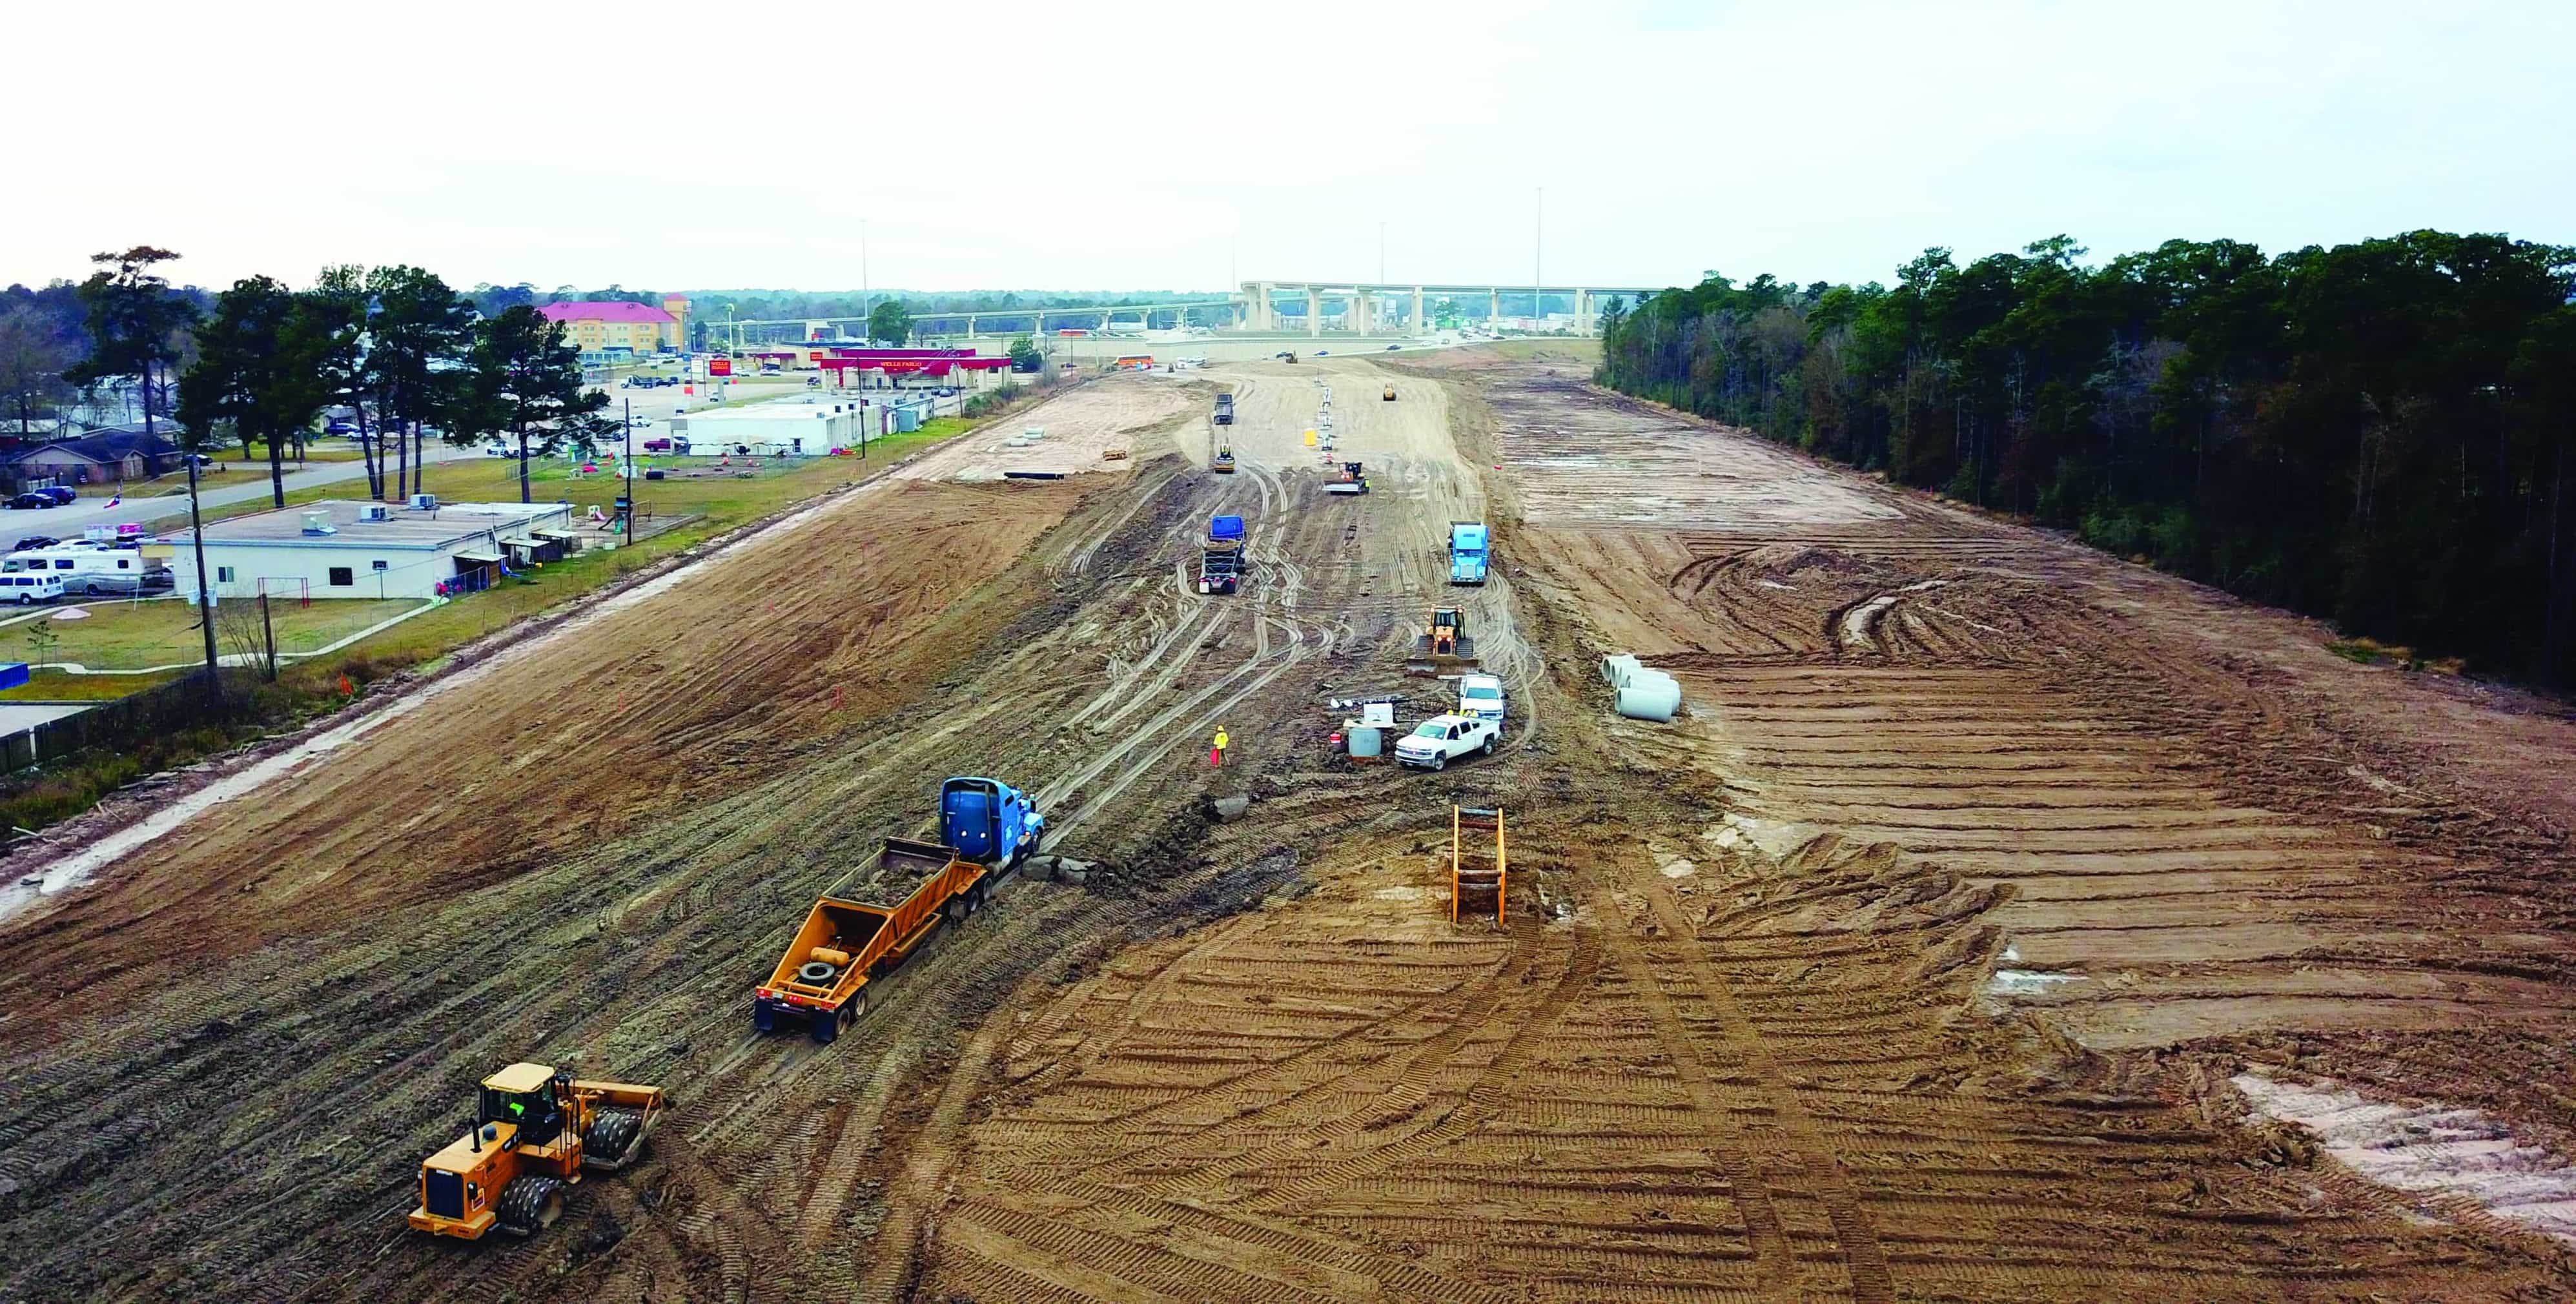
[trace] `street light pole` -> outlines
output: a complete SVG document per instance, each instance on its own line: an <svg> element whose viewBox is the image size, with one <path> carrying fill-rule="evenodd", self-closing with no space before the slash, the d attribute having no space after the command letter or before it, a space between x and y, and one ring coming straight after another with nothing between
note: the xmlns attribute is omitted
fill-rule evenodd
<svg viewBox="0 0 2576 1304"><path fill-rule="evenodd" d="M1532 334L1537 334L1541 325L1542 313L1541 309L1543 278L1543 213L1544 187L1538 187L1534 210L1535 235L1534 240L1534 266Z"/></svg>
<svg viewBox="0 0 2576 1304"><path fill-rule="evenodd" d="M198 492L199 484L197 452L183 444L183 452L187 459L189 502L197 584L198 607L204 646L206 693L210 705L219 705L221 698L215 635L213 626L214 612L209 588Z"/></svg>

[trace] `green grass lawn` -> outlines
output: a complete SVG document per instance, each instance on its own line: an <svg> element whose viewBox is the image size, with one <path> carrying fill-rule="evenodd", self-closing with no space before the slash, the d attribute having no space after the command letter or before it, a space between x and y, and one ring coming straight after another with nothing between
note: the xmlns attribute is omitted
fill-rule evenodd
<svg viewBox="0 0 2576 1304"><path fill-rule="evenodd" d="M139 600L110 599L64 604L43 617L0 626L0 661L77 663L93 670L125 670L202 661L203 645L195 607L174 598ZM420 604L406 601L326 600L302 604L272 600L269 615L280 653L309 652ZM117 676L123 691L133 691L142 681ZM84 619L63 619L66 607L88 613ZM40 644L49 633L53 642L49 648ZM226 646L218 650L227 653L244 649Z"/></svg>
<svg viewBox="0 0 2576 1304"><path fill-rule="evenodd" d="M167 682L185 672L172 672L150 675L75 675L60 671L41 670L32 672L29 685L0 692L0 701L97 701L114 700Z"/></svg>
<svg viewBox="0 0 2576 1304"><path fill-rule="evenodd" d="M952 419L869 444L869 456L768 460L747 479L724 473L634 483L641 506L656 517L685 516L686 523L614 550L594 550L454 602L375 635L345 652L380 664L401 665L432 658L704 540L863 477L901 457L964 430L970 424ZM431 465L429 489L449 501L517 501L516 462L500 458ZM577 479L559 463L531 473L531 491L538 501L570 500L578 518L593 504L610 509L624 482L604 475ZM706 472L711 459L655 459L672 471Z"/></svg>

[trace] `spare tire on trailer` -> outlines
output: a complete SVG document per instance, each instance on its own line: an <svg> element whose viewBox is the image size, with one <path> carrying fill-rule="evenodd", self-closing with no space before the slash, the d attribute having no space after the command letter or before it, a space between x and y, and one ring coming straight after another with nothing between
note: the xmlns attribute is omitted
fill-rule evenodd
<svg viewBox="0 0 2576 1304"><path fill-rule="evenodd" d="M798 968L797 975L800 981L818 985L830 983L837 975L839 971L838 967L823 961L811 961Z"/></svg>

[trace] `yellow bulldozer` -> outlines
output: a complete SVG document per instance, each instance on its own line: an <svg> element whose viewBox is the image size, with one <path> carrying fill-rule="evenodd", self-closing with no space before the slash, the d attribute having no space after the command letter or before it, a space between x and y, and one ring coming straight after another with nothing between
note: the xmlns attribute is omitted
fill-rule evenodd
<svg viewBox="0 0 2576 1304"><path fill-rule="evenodd" d="M1432 612L1426 633L1416 638L1406 668L1409 673L1429 675L1458 672L1478 666L1475 640L1466 633L1463 608L1437 608Z"/></svg>
<svg viewBox="0 0 2576 1304"><path fill-rule="evenodd" d="M482 1080L476 1114L466 1135L424 1160L420 1176L420 1205L407 1216L413 1229L474 1241L495 1229L526 1237L553 1223L563 1211L565 1189L581 1180L585 1170L614 1171L634 1162L664 1110L664 1093L657 1087L576 1079L549 1066L522 1062L511 1065Z"/></svg>

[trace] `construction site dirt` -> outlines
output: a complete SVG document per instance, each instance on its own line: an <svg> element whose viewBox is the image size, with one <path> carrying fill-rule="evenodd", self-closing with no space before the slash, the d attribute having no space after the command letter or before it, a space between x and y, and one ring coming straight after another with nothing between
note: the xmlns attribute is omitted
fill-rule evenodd
<svg viewBox="0 0 2576 1304"><path fill-rule="evenodd" d="M1574 346L1245 364L1092 382L442 680L392 718L188 817L0 925L0 1298L892 1301L2576 1299L2576 1083L2569 1068L2571 727L2553 705L2506 690L2337 659L2322 628L1593 388ZM835 1045L753 1031L750 996L811 904L893 836L925 833L950 774L992 774L1031 791L1084 882L1025 871L910 961ZM406 1227L421 1157L455 1138L481 1075L517 1059L665 1088L673 1109L633 1168L574 1188L564 1220L529 1240L435 1240ZM1456 606L1511 696L1502 749L1425 774L1335 756L1328 700L1395 695L1406 721L1437 711L1449 686L1403 669L1432 606ZM1453 803L1509 811L1509 923L1451 923L1446 854ZM1595 663L1627 651L1680 680L1686 705L1669 725L1618 718ZM1246 519L1242 590L1196 594L1198 540L1217 513ZM1081 435L1062 480L994 480L1022 426ZM1448 522L1493 525L1492 582L1447 585ZM1326 496L1325 470L1361 459L1374 492Z"/></svg>

